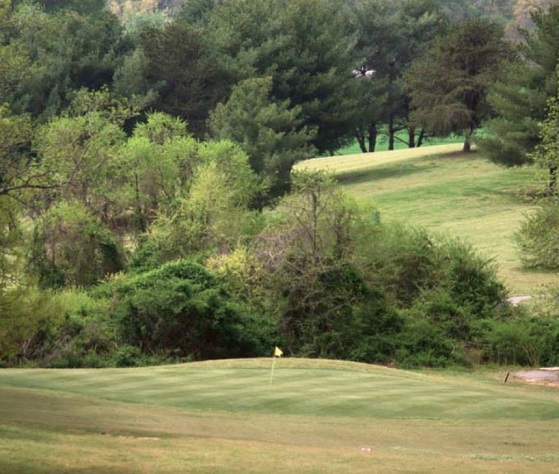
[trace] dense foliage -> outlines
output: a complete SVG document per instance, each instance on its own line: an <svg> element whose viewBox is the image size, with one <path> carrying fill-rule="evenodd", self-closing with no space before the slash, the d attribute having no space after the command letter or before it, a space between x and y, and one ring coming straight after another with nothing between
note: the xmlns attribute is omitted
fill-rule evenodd
<svg viewBox="0 0 559 474"><path fill-rule="evenodd" d="M552 170L556 166L557 106L547 99L556 95L557 8L534 15L534 28L515 59L502 39L502 27L476 17L502 2L475 1L467 5L449 1L323 0L191 0L187 2L111 2L108 10L102 1L0 1L0 364L34 364L51 367L122 366L168 361L269 355L274 345L281 345L286 355L339 358L411 367L492 362L558 364L558 318L537 318L510 307L493 266L463 242L380 221L377 211L354 203L329 176L292 172L295 162L332 151L357 137L363 151L374 150L378 135L385 132L393 149L397 131L407 130L407 146L420 146L425 135L461 130L471 132L496 112L488 147L508 156L516 164L531 158ZM556 232L547 214L536 214L521 232L521 246L541 261L552 262ZM503 71L517 71L515 96L509 101L504 82L493 83L503 57L509 59ZM501 24L513 14L510 8L497 19ZM535 238L547 236L546 246Z"/></svg>

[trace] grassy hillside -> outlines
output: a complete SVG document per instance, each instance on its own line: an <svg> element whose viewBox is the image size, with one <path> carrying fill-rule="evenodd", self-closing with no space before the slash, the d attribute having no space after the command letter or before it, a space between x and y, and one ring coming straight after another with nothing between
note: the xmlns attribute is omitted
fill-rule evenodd
<svg viewBox="0 0 559 474"><path fill-rule="evenodd" d="M405 372L378 367L341 362L277 359L272 386L270 383L271 359L208 362L153 368L109 370L3 370L0 374L0 472L260 472L499 472L551 472L559 460L556 449L559 438L556 428L559 417L559 391L548 388L501 383L504 374L450 375Z"/></svg>
<svg viewBox="0 0 559 474"><path fill-rule="evenodd" d="M507 283L513 294L529 294L535 292L543 283L559 283L559 275L524 270L512 241L513 234L519 227L525 213L530 212L534 205L532 197L540 188L535 170L529 167L508 169L494 165L479 154L465 155L460 152L461 144L449 144L431 147L316 159L301 163L299 168L328 170L337 176L355 198L375 202L384 221L397 220L459 237L473 244L482 254L495 260L499 266L501 276Z"/></svg>

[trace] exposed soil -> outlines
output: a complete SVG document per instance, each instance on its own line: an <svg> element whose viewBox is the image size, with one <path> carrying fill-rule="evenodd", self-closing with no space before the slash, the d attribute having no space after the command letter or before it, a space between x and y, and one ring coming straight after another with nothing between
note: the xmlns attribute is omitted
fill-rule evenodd
<svg viewBox="0 0 559 474"><path fill-rule="evenodd" d="M543 368L525 371L519 371L510 373L509 380L516 380L531 384L544 385L548 386L559 387L559 367L553 367L549 368Z"/></svg>

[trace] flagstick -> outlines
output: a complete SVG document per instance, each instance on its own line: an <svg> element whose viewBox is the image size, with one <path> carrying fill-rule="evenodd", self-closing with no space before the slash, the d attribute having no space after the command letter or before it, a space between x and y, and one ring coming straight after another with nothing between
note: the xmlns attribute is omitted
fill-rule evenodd
<svg viewBox="0 0 559 474"><path fill-rule="evenodd" d="M274 372L276 357L274 354L273 359L272 368L271 370L270 381L269 385L272 386L272 384Z"/></svg>

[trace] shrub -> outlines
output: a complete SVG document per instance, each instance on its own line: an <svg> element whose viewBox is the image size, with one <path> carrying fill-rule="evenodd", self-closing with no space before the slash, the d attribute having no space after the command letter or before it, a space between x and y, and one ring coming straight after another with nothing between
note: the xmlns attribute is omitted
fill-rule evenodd
<svg viewBox="0 0 559 474"><path fill-rule="evenodd" d="M155 270L115 280L113 309L122 338L126 343L140 348L144 354L171 353L180 357L191 357L195 359L206 359L257 356L267 354L270 349L265 344L273 330L271 321L252 313L222 286L217 279L200 265L184 260L164 264Z"/></svg>
<svg viewBox="0 0 559 474"><path fill-rule="evenodd" d="M38 276L40 284L43 288L60 288L64 286L76 286L87 287L95 284L108 274L116 273L123 268L123 253L107 228L101 223L99 219L89 213L82 204L76 202L72 203L63 202L53 207L35 229L35 236L29 260L29 269L31 273Z"/></svg>
<svg viewBox="0 0 559 474"><path fill-rule="evenodd" d="M543 201L535 212L526 216L519 230L515 233L514 238L522 260L526 267L535 267L544 269L555 270L559 269L559 240L557 236L559 232L559 200L556 196Z"/></svg>

